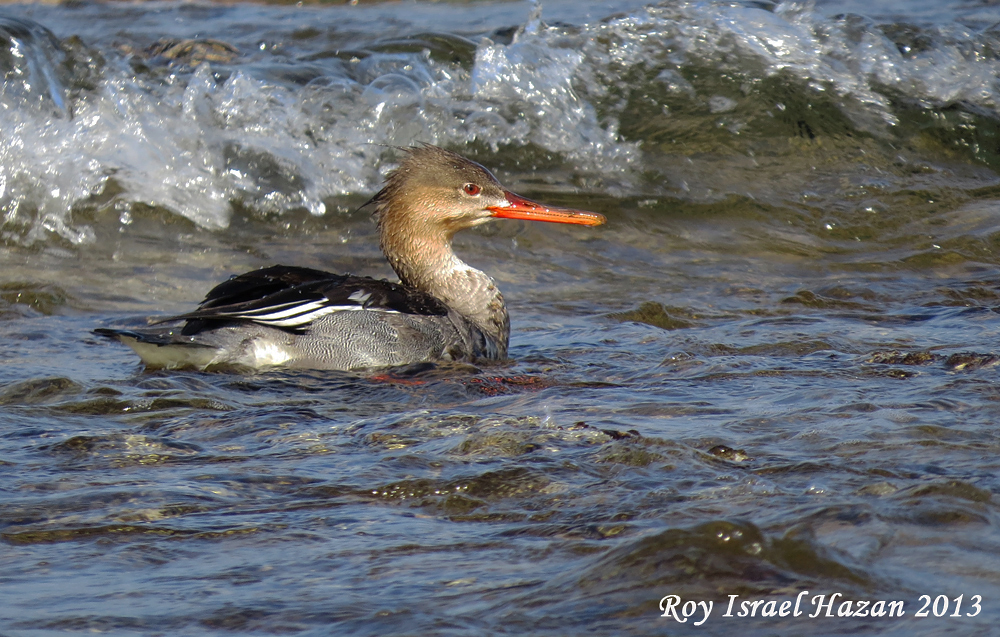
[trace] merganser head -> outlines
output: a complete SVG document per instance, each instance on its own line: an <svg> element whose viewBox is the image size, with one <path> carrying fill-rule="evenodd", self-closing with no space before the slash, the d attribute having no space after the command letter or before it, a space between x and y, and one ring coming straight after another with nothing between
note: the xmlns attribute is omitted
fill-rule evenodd
<svg viewBox="0 0 1000 637"><path fill-rule="evenodd" d="M605 223L605 218L599 214L577 210L548 206L527 199L506 190L486 168L453 152L428 144L404 149L407 154L400 166L389 174L384 188L370 201L376 205L380 228L393 222L421 226L421 234L436 234L441 231L448 239L459 230L482 224L492 218L520 219L594 226Z"/></svg>
<svg viewBox="0 0 1000 637"><path fill-rule="evenodd" d="M471 323L500 359L506 356L510 327L509 317L500 291L489 276L465 263L454 254L451 244L452 237L459 230L476 226L492 218L511 218L598 226L606 221L602 215L583 211L545 206L509 192L482 166L452 152L430 145L408 148L402 163L388 175L385 186L370 202L375 204L381 249L402 283L434 296Z"/></svg>

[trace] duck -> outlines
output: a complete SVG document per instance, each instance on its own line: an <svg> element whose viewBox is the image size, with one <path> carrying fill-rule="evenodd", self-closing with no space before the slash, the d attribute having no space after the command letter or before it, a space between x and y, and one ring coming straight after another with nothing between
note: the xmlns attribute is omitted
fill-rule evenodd
<svg viewBox="0 0 1000 637"><path fill-rule="evenodd" d="M184 314L151 319L148 326L137 328L98 328L95 332L131 347L147 368L167 369L233 367L255 370L278 367L354 371L453 361L473 364L507 359L509 349L510 319L502 294L492 277L462 261L451 248L455 233L497 219L516 219L589 226L605 224L604 215L586 211L544 205L508 191L487 168L454 152L428 143L402 149L402 162L387 175L383 188L364 206L373 206L381 251L398 277L398 282L295 266L276 265L237 275L211 289L197 308Z"/></svg>

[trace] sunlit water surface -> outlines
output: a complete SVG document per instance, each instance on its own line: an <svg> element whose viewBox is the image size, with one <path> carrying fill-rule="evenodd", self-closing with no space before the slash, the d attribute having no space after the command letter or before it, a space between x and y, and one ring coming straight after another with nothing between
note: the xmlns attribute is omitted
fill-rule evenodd
<svg viewBox="0 0 1000 637"><path fill-rule="evenodd" d="M131 4L7 5L0 10L0 264L0 625L4 634L225 635L242 633L330 635L837 634L989 634L1000 615L1000 428L1000 258L1000 7L988 2L620 2L518 4L397 3L328 7ZM391 145L438 143L475 157L520 194L604 213L609 224L591 229L504 222L457 237L457 251L498 280L513 314L512 361L499 366L413 370L380 376L276 371L256 374L145 371L130 350L92 335L93 327L191 308L214 283L249 269L281 262L388 278L365 203L398 158ZM721 617L729 598L792 601L803 591L865 601L904 600L902 618ZM698 629L660 616L660 598L715 602L714 614ZM922 595L948 596L947 616L918 618Z"/></svg>

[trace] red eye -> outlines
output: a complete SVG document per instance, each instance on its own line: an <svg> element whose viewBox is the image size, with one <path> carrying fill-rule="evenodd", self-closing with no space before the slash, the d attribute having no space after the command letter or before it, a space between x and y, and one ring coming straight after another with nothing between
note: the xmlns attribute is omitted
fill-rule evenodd
<svg viewBox="0 0 1000 637"><path fill-rule="evenodd" d="M474 196L478 195L481 191L481 187L479 185L472 183L468 183L464 185L463 189L466 194L470 196Z"/></svg>

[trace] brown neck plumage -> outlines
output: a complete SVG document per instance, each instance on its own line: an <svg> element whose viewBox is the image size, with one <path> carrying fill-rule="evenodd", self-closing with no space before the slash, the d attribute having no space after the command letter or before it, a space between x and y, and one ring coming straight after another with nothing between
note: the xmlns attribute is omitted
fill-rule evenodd
<svg viewBox="0 0 1000 637"><path fill-rule="evenodd" d="M404 284L435 296L482 330L496 345L502 357L506 355L510 331L509 318L502 296L491 277L467 264L455 255L451 243L452 237L459 227L452 227L434 215L435 203L420 197L418 193L406 193L386 187L375 199L381 250L389 263Z"/></svg>

